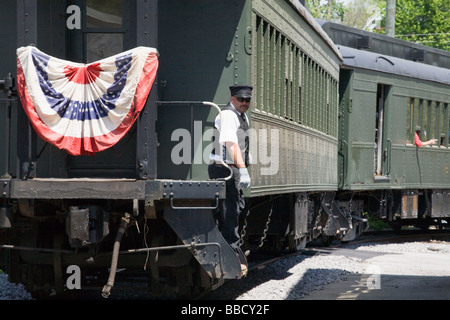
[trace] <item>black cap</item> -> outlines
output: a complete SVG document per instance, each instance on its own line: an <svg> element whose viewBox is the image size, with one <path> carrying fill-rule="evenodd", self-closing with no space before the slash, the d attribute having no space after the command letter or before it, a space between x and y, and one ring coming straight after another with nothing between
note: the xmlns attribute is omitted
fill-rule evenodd
<svg viewBox="0 0 450 320"><path fill-rule="evenodd" d="M251 95L253 87L252 86L244 85L232 85L234 86L230 86L231 97L232 96L236 96L242 98L250 98L253 96Z"/></svg>

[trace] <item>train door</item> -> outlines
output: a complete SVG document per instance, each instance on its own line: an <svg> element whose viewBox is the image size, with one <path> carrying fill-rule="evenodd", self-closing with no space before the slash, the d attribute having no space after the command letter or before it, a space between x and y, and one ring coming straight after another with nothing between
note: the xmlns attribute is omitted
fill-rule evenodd
<svg viewBox="0 0 450 320"><path fill-rule="evenodd" d="M132 23L135 19L135 8L134 1L118 0L99 1L95 0L74 0L70 2L74 13L73 20L67 20L75 25L68 32L67 59L74 62L91 63L127 50L133 48L136 43L136 36L135 27ZM96 176L105 177L111 176L129 178L134 177L136 173L136 131L132 128L117 144L106 150L98 153L94 156L68 156L69 176L74 177L92 177ZM75 21L77 11L81 17L80 21Z"/></svg>
<svg viewBox="0 0 450 320"><path fill-rule="evenodd" d="M375 130L375 144L374 163L375 179L381 179L388 178L390 171L391 140L389 137L388 108L389 94L391 86L382 84L378 84L377 89L376 117Z"/></svg>

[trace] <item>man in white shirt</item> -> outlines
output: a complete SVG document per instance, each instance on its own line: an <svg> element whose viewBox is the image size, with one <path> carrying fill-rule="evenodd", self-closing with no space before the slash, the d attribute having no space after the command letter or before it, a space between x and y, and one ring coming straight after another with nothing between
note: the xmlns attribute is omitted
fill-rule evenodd
<svg viewBox="0 0 450 320"><path fill-rule="evenodd" d="M245 112L249 109L252 95L253 86L243 85L230 86L230 102L215 119L215 130L217 130L215 137L219 137L218 141L214 141L214 148L211 157L212 162L208 167L208 171L210 179L215 179L228 177L230 173L229 169L222 165L220 159L231 167L233 173L231 179L227 180L226 187L226 199L221 201L216 215L219 229L225 239L238 254L240 252L239 243L239 217L245 207L245 200L243 194L243 190L247 189L250 185L251 181L248 171L249 159L249 120Z"/></svg>

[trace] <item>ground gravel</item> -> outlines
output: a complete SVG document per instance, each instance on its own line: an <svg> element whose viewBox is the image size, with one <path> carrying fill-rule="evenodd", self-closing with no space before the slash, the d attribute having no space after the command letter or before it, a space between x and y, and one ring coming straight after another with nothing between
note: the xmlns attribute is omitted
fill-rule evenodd
<svg viewBox="0 0 450 320"><path fill-rule="evenodd" d="M337 255L317 254L312 256L304 255L293 256L276 262L260 270L252 270L244 281L230 281L220 288L208 298L212 299L255 300L295 300L300 299L312 291L322 290L326 284L345 280L350 273L365 273L367 266L362 259ZM450 242L437 241L429 242L384 243L366 243L358 245L349 245L343 246L349 249L393 253L412 252L425 253L436 252L446 254L450 253Z"/></svg>
<svg viewBox="0 0 450 320"><path fill-rule="evenodd" d="M232 281L227 283L208 298L213 299L252 300L296 300L301 298L309 292L322 289L324 285L345 279L348 274L361 272L363 269L360 259L337 256L316 255L312 256L304 255L296 255L276 262L264 268L251 271L244 281Z"/></svg>
<svg viewBox="0 0 450 320"><path fill-rule="evenodd" d="M8 277L7 274L1 273L0 276L0 300L33 300L31 294L27 292L22 284L15 284L8 281Z"/></svg>
<svg viewBox="0 0 450 320"><path fill-rule="evenodd" d="M356 245L347 245L346 248L352 248L356 250L374 251L378 252L399 253L407 252L424 253L434 253L438 252L444 254L450 253L450 242L435 240L424 242L416 242L394 243L381 243L375 244L371 243Z"/></svg>
<svg viewBox="0 0 450 320"><path fill-rule="evenodd" d="M295 300L300 299L312 291L323 289L324 285L344 280L350 273L364 273L367 267L362 259L340 255L333 255L324 253L312 254L309 250L303 254L290 256L263 267L251 270L244 280L228 281L221 287L205 298L205 300ZM408 252L450 254L450 242L442 241L429 241L427 242L385 243L379 243L347 244L345 248L356 250L397 253ZM13 284L8 281L6 274L0 274L0 300L32 300L31 296L21 284Z"/></svg>

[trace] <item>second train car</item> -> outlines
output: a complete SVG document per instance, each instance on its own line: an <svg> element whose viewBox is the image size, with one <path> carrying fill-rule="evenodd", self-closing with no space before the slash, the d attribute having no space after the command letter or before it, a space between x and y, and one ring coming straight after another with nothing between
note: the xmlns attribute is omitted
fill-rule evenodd
<svg viewBox="0 0 450 320"><path fill-rule="evenodd" d="M343 58L340 74L339 139L339 187L342 196L346 191L355 199L364 199L366 211L390 223L392 227L399 229L404 225L415 225L422 228L431 226L446 227L450 221L450 190L449 159L450 116L449 112L450 96L450 52L433 48L378 34L361 30L330 22L319 21L322 27L338 46ZM437 143L425 146L419 141L428 141L432 139Z"/></svg>

